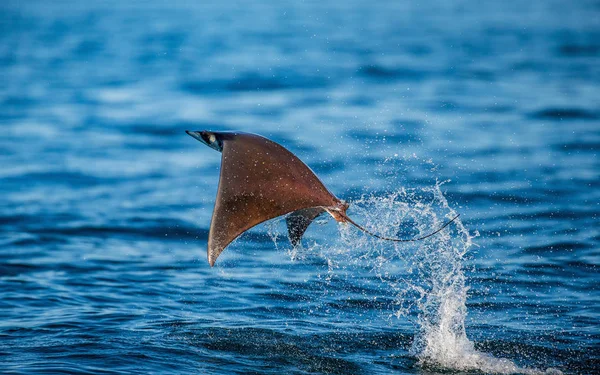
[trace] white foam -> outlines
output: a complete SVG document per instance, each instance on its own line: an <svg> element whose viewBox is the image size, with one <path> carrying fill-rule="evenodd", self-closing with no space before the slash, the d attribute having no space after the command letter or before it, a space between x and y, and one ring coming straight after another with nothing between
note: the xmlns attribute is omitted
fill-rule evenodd
<svg viewBox="0 0 600 375"><path fill-rule="evenodd" d="M468 288L463 268L464 258L477 235L469 233L460 220L456 220L445 230L422 241L411 243L396 243L386 242L343 227L340 232L346 248L352 248L353 256L343 258L347 262L368 264L380 279L397 293L397 309L393 315L406 317L415 323L418 329L411 351L421 365L461 371L479 371L492 374L562 374L558 369L540 370L521 367L509 359L499 358L475 349L473 342L468 339L465 327L467 294ZM442 183L438 183L434 187L421 189L402 189L385 197L365 197L352 203L351 217L359 217L368 229L385 236L398 236L397 229L408 223L413 223L415 232L402 237L417 237L431 232L457 214L449 206L441 190ZM333 265L341 260L334 250L324 255Z"/></svg>

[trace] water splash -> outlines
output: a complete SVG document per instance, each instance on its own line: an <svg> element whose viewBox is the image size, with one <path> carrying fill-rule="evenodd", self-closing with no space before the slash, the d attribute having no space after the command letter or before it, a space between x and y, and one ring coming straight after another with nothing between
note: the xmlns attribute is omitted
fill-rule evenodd
<svg viewBox="0 0 600 375"><path fill-rule="evenodd" d="M399 243L384 241L364 234L348 226L340 225L341 244L312 247L311 251L318 250L328 263L330 275L354 267L369 267L387 288L395 293L395 308L391 316L404 317L416 324L417 331L410 353L416 357L420 366L464 371L478 371L497 374L562 374L558 369L539 370L520 367L509 359L499 358L477 350L467 336L465 325L468 289L465 273L465 259L478 233L470 233L458 219L447 229L422 241L411 243ZM429 233L457 214L450 206L441 190L442 182L432 187L415 189L403 189L384 197L365 196L352 203L350 215L361 220L366 228L384 236L412 238ZM298 257L297 249L290 253L294 260Z"/></svg>

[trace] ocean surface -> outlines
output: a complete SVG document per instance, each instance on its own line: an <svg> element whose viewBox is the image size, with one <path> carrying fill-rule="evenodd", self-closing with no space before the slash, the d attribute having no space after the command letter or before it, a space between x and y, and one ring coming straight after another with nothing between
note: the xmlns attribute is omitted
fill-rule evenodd
<svg viewBox="0 0 600 375"><path fill-rule="evenodd" d="M2 1L0 5L0 374L599 374L600 368L600 5L598 1L237 1ZM461 217L436 236L415 243L384 242L323 216L308 229L301 248L290 247L283 218L254 227L226 249L212 269L206 259L207 236L219 178L220 154L189 137L184 130L253 131L280 143L308 164L335 195L350 202L349 216L376 233L407 238L427 233L457 213Z"/></svg>

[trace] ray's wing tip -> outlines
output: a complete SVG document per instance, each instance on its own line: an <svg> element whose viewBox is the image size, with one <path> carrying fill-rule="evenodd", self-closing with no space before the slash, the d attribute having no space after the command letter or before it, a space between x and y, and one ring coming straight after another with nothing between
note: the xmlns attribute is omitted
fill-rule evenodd
<svg viewBox="0 0 600 375"><path fill-rule="evenodd" d="M196 131L185 130L185 133L194 138L198 139L198 135L199 133L200 132Z"/></svg>
<svg viewBox="0 0 600 375"><path fill-rule="evenodd" d="M210 267L214 267L215 263L221 252L222 251L218 251L213 248L209 247L207 252L208 262L210 266Z"/></svg>
<svg viewBox="0 0 600 375"><path fill-rule="evenodd" d="M216 261L216 257L214 257L209 254L208 257L208 262L211 268L215 266L214 265Z"/></svg>

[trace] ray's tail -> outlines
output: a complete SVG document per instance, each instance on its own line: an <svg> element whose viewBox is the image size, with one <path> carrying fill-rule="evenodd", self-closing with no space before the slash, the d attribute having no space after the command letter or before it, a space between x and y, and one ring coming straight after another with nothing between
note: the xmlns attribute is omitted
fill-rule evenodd
<svg viewBox="0 0 600 375"><path fill-rule="evenodd" d="M355 222L351 219L344 213L343 218L362 231L374 237L384 240L392 241L397 242L410 242L419 241L425 239L434 235L438 233L457 219L461 215L458 214L438 229L433 232L423 236L415 238L409 239L392 238L379 235L368 230L363 227Z"/></svg>

